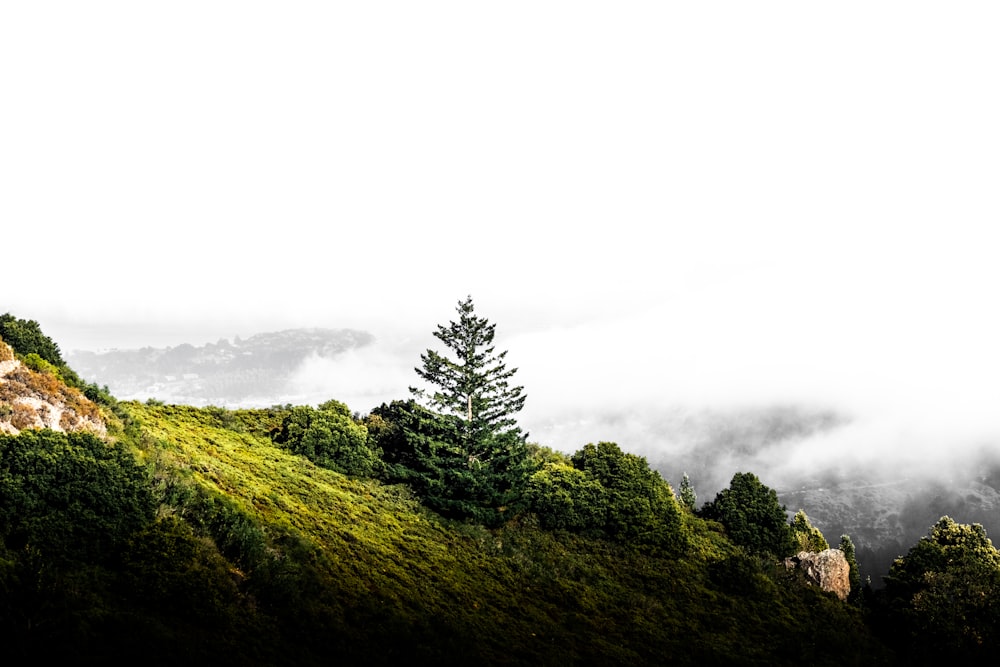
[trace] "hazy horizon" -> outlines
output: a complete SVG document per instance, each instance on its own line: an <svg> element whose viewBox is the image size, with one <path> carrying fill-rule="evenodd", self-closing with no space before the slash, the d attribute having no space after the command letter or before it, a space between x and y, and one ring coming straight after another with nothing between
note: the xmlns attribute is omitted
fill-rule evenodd
<svg viewBox="0 0 1000 667"><path fill-rule="evenodd" d="M1000 130L1000 94L994 85L1000 49L995 33L1000 10L988 2L945 7L898 2L809 7L794 3L695 5L516 2L488 8L453 2L273 6L181 1L158 9L121 2L26 4L4 8L0 22L1 75L8 102L0 106L0 210L4 274L0 311L39 321L64 350L204 342L296 327L358 328L374 333L379 343L334 365L304 369L302 380L316 390L373 397L404 391L435 326L452 318L457 300L472 294L479 313L497 324L497 341L527 392L524 428L570 448L596 419L590 440L619 439L623 447L656 452L655 415L670 410L735 412L788 405L843 415L848 425L822 433L822 458L788 451L784 465L834 465L837 456L927 468L1000 442L1000 317L995 308ZM638 414L642 423L602 418Z"/></svg>

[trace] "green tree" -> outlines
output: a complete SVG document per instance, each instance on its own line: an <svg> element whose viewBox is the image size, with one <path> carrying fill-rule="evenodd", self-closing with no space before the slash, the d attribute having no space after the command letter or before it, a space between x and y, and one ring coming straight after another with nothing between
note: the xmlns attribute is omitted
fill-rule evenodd
<svg viewBox="0 0 1000 667"><path fill-rule="evenodd" d="M849 535L845 534L841 536L839 549L843 552L850 569L849 575L850 587L851 589L849 599L853 601L858 599L861 591L861 578L859 566L856 559L856 553L855 546Z"/></svg>
<svg viewBox="0 0 1000 667"><path fill-rule="evenodd" d="M61 433L49 430L25 430L17 436L0 434L0 545L14 551L37 548L51 563L90 560L95 561L109 557L116 545L153 519L154 505L146 473L135 461L134 457L121 446L110 446L89 433Z"/></svg>
<svg viewBox="0 0 1000 667"><path fill-rule="evenodd" d="M829 549L829 545L827 541L820 531L812 525L804 511L800 509L794 516L790 525L793 537L798 551L817 552L823 551Z"/></svg>
<svg viewBox="0 0 1000 667"><path fill-rule="evenodd" d="M20 319L8 313L4 313L0 318L0 337L10 345L19 355L24 356L33 353L37 355L54 366L60 368L65 366L59 347L54 341L43 333L37 321Z"/></svg>
<svg viewBox="0 0 1000 667"><path fill-rule="evenodd" d="M352 476L367 477L376 474L380 461L378 449L373 447L365 426L353 419L347 406L339 401L331 400L320 405L317 409L307 406L295 406L283 420L280 432L276 434L275 441L295 453L306 457L318 465Z"/></svg>
<svg viewBox="0 0 1000 667"><path fill-rule="evenodd" d="M607 518L607 493L603 485L586 472L565 463L547 462L531 476L528 487L528 494L532 511L538 515L540 523L545 529L560 529L603 534Z"/></svg>
<svg viewBox="0 0 1000 667"><path fill-rule="evenodd" d="M682 534L680 510L670 485L655 471L650 468L645 458L622 451L616 443L602 442L587 445L572 456L569 463L558 461L546 462L531 476L527 492L531 510L537 514L541 525L549 529L563 529L605 537L630 544L637 544L678 551L687 544Z"/></svg>
<svg viewBox="0 0 1000 667"><path fill-rule="evenodd" d="M589 443L571 457L573 466L598 482L603 489L605 514L603 524L604 532L617 540L681 549L684 543L681 533L680 510L672 489L657 471L651 469L644 457L622 451L617 444L611 442Z"/></svg>
<svg viewBox="0 0 1000 667"><path fill-rule="evenodd" d="M920 661L938 662L945 659L966 664L981 660L994 662L1000 652L1000 555L980 524L959 524L945 515L932 528L905 556L894 561L885 580L885 607L887 635L901 651Z"/></svg>
<svg viewBox="0 0 1000 667"><path fill-rule="evenodd" d="M513 415L522 409L526 399L521 386L511 386L510 381L517 369L507 369L504 362L507 352L494 353L495 324L475 315L471 296L458 304L459 321L450 321L448 326L439 325L433 335L445 344L451 354L442 354L430 349L421 355L422 367L414 368L418 375L435 388L432 392L412 387L410 391L419 400L425 400L430 409L460 418L462 444L468 451L470 460L489 456L490 445L497 437L508 436L524 439Z"/></svg>
<svg viewBox="0 0 1000 667"><path fill-rule="evenodd" d="M427 408L411 411L402 420L403 435L411 462L415 467L409 470L421 478L418 484L431 506L447 515L470 516L486 523L496 523L520 496L530 468L525 435L517 425L515 414L522 409L526 399L522 387L512 385L511 380L517 369L508 369L505 364L506 351L496 354L494 345L495 325L475 314L472 298L458 303L459 320L438 327L434 334L448 348L445 354L428 349L421 357L422 365L414 371L434 389L410 388L415 398L424 402Z"/></svg>
<svg viewBox="0 0 1000 667"><path fill-rule="evenodd" d="M0 340L5 342L33 369L52 374L67 384L82 391L88 399L110 405L115 402L106 385L103 389L92 383L86 383L63 360L59 346L49 337L43 333L38 321L19 319L7 312L0 316Z"/></svg>
<svg viewBox="0 0 1000 667"><path fill-rule="evenodd" d="M719 492L714 500L704 506L701 513L707 518L718 521L724 525L731 540L754 554L772 557L783 557L791 554L795 548L790 528L787 522L785 508L779 503L776 492L765 485L752 473L735 473L729 487Z"/></svg>
<svg viewBox="0 0 1000 667"><path fill-rule="evenodd" d="M686 471L683 475L680 485L679 492L680 490L679 498L682 505L692 511L694 512L697 500L697 495Z"/></svg>

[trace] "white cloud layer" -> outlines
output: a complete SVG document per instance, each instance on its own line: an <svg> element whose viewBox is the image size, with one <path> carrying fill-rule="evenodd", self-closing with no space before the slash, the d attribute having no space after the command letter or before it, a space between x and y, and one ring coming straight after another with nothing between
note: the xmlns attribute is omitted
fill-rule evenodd
<svg viewBox="0 0 1000 667"><path fill-rule="evenodd" d="M294 326L356 327L370 330L389 346L302 371L304 387L354 399L404 395L417 358L395 361L434 342L429 333L467 293L494 323L530 396L525 420L547 425L556 415L595 414L607 409L802 404L841 410L871 428L828 435L867 455L942 456L954 442L997 442L1000 322L996 308L1000 106L997 6L981 1L946 7L929 3L629 3L507 2L492 8L461 2L287 3L179 2L158 7L126 2L15 3L0 11L0 211L3 269L0 310L39 320L64 348L195 342ZM529 426L538 437L565 432Z"/></svg>

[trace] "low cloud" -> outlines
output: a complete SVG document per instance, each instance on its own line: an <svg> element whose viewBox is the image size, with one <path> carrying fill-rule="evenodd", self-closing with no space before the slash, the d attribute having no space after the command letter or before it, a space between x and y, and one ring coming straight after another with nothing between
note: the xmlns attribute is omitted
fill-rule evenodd
<svg viewBox="0 0 1000 667"><path fill-rule="evenodd" d="M897 322L878 315L872 301L836 305L830 289L786 290L787 308L769 296L766 305L753 297L762 288L778 289L774 276L757 276L740 286L725 281L687 298L664 302L632 316L586 320L574 326L525 329L512 326L514 334L504 337L504 322L498 322L497 351L508 350L507 365L519 369L515 378L529 398L519 420L532 441L571 453L590 441L610 440L645 456L676 483L683 472L700 471L703 489L722 487L736 470L751 470L777 488L810 477L889 474L928 478L970 464L1000 442L1000 414L995 409L1000 365L982 338L983 327L971 329L964 346L943 347L950 325L918 328L913 311ZM370 346L329 359L311 358L291 382L297 395L311 402L335 398L364 413L385 401L409 398L408 387L421 382L413 371L424 348L441 345L427 332L382 336ZM872 314L869 318L847 319L847 311Z"/></svg>
<svg viewBox="0 0 1000 667"><path fill-rule="evenodd" d="M385 402L409 398L408 388L417 378L413 372L414 358L419 363L419 355L413 356L411 348L404 342L378 342L344 352L331 357L309 356L291 377L288 384L293 395L298 403L314 405L330 399L335 399L345 403L353 411L365 413Z"/></svg>

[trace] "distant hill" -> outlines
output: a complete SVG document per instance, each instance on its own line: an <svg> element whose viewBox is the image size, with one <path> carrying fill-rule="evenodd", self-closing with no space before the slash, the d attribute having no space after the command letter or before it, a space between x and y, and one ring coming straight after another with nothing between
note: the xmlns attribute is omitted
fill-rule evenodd
<svg viewBox="0 0 1000 667"><path fill-rule="evenodd" d="M900 478L882 473L880 477L859 475L829 477L824 480L804 480L800 489L779 492L780 499L792 512L800 508L807 508L810 519L829 539L848 533L856 545L859 565L863 577L871 576L873 586L879 587L893 560L905 554L941 516L947 515L961 523L981 523L990 535L1000 534L1000 478L987 462L980 465L970 462L965 474L946 480L931 480L920 478Z"/></svg>
<svg viewBox="0 0 1000 667"><path fill-rule="evenodd" d="M75 351L67 354L67 362L85 379L108 387L113 395L122 399L141 399L154 398L172 403L230 405L272 404L287 393L289 377L310 357L329 358L371 344L375 339L371 333L349 329L302 328L257 334L245 339L223 340L198 346L187 344L164 348L116 349L101 352Z"/></svg>
<svg viewBox="0 0 1000 667"><path fill-rule="evenodd" d="M849 417L832 412L782 406L751 410L664 413L650 417L649 431L656 433L662 448L643 452L654 466L677 486L682 472L687 472L698 493L698 503L709 502L737 471L753 471L775 488L790 517L803 508L815 526L833 541L846 533L852 538L863 578L870 576L874 587L879 587L893 560L902 555L944 514L964 523L981 523L991 535L1000 534L1000 456L994 448L956 455L945 471L921 464L901 469L888 460L881 465L858 463L849 451L831 454L823 451L824 437L851 423ZM799 463L788 464L795 457Z"/></svg>

